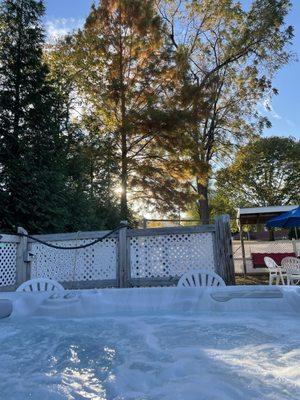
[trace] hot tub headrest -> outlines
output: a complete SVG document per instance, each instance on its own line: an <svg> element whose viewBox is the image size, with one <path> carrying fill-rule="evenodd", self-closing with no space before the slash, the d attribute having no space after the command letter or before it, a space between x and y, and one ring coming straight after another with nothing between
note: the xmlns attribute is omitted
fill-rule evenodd
<svg viewBox="0 0 300 400"><path fill-rule="evenodd" d="M13 310L12 301L11 301L8 299L0 299L0 319L6 318L10 316Z"/></svg>

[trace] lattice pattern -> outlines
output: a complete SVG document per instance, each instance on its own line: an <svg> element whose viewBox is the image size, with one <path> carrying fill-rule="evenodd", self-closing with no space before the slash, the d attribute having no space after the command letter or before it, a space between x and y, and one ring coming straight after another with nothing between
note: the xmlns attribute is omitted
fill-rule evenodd
<svg viewBox="0 0 300 400"><path fill-rule="evenodd" d="M53 249L38 243L32 243L32 251L34 254L34 258L31 269L31 278L50 278L62 282L116 279L117 257L117 241L113 238L108 238L92 246L78 250L63 250ZM50 242L53 244L64 246L77 246L91 242L93 240L74 240L70 241Z"/></svg>
<svg viewBox="0 0 300 400"><path fill-rule="evenodd" d="M245 255L247 257L251 257L251 253L289 253L294 251L292 241L268 241L262 242L248 241L244 241ZM242 250L240 242L233 242L233 253L235 258L242 258Z"/></svg>
<svg viewBox="0 0 300 400"><path fill-rule="evenodd" d="M180 276L187 271L201 268L210 270L214 270L213 238L212 233L193 233L191 234L173 234L158 236L142 236L132 237L130 241L131 269L131 278L169 277Z"/></svg>
<svg viewBox="0 0 300 400"><path fill-rule="evenodd" d="M17 247L17 243L0 243L0 286L8 286L16 284L16 261Z"/></svg>
<svg viewBox="0 0 300 400"><path fill-rule="evenodd" d="M253 268L253 263L251 257L251 253L290 253L294 252L293 242L289 240L281 241L263 241L259 242L255 241L245 241L244 244L246 263L246 267L248 272L259 272L265 270L260 268L256 269ZM235 268L235 272L239 273L243 271L242 250L240 241L233 241L233 253ZM296 246L296 253L298 253L298 250Z"/></svg>

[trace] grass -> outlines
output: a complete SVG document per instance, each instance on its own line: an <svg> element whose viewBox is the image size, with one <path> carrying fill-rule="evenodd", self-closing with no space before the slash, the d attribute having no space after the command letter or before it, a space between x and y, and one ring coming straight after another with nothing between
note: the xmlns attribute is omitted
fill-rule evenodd
<svg viewBox="0 0 300 400"><path fill-rule="evenodd" d="M244 278L244 275L238 274L236 274L236 284L239 285L268 285L269 283L269 275L267 274L247 274Z"/></svg>

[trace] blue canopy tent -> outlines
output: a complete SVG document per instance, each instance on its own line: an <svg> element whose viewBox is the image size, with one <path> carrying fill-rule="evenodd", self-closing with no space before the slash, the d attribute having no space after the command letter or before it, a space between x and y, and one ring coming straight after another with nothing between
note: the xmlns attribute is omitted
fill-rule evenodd
<svg viewBox="0 0 300 400"><path fill-rule="evenodd" d="M300 207L299 207L284 213L278 216L267 221L266 225L268 229L277 227L286 228L295 228L296 237L297 239L297 232L296 228L300 226Z"/></svg>
<svg viewBox="0 0 300 400"><path fill-rule="evenodd" d="M269 220L266 224L267 228L273 228L277 227L288 228L293 228L300 227L300 207L297 208L291 211L286 212L276 217Z"/></svg>

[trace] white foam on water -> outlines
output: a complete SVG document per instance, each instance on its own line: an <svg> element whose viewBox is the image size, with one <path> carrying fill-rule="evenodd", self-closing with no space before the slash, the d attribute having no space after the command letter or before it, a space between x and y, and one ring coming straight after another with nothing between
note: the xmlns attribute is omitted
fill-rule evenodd
<svg viewBox="0 0 300 400"><path fill-rule="evenodd" d="M79 319L53 319L37 317L25 319L0 320L0 400L59 400L96 399L119 400L271 400L300 400L300 329L299 316L269 313L212 313L203 312L190 314L140 316L132 317L103 317Z"/></svg>

